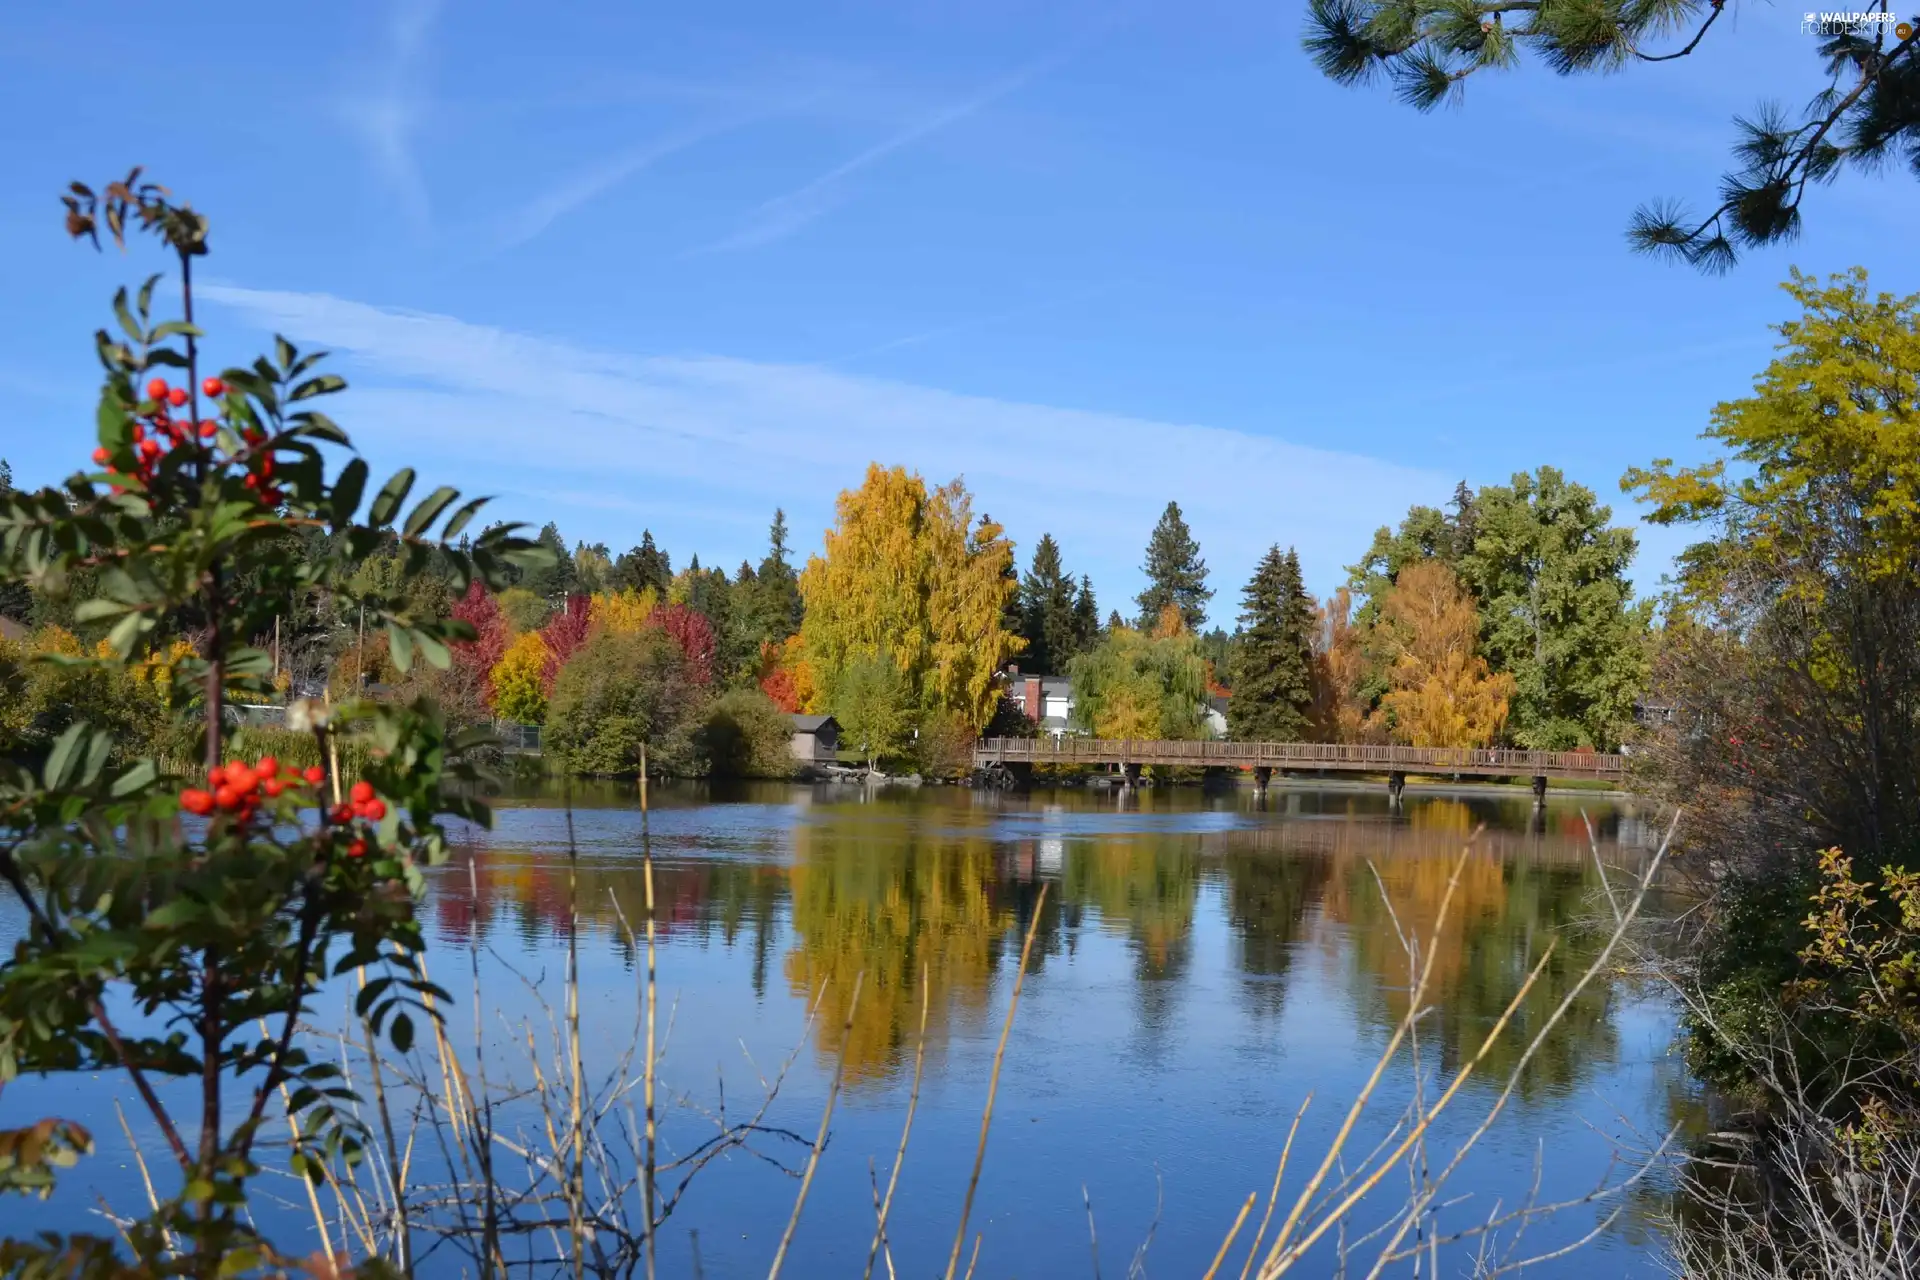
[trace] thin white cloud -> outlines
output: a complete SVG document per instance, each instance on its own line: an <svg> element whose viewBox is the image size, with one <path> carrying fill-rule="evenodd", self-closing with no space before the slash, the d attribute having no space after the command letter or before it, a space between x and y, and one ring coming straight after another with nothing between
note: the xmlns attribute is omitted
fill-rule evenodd
<svg viewBox="0 0 1920 1280"><path fill-rule="evenodd" d="M1032 63L920 119L793 190L767 200L751 212L741 228L696 253L722 252L757 247L788 237L835 206L843 197L837 188L850 177L900 151L975 114L1064 62L1075 52L1073 48Z"/></svg>
<svg viewBox="0 0 1920 1280"><path fill-rule="evenodd" d="M1298 545L1313 585L1329 590L1378 525L1398 519L1413 502L1442 502L1455 479L1361 455L1300 446L1266 435L965 395L812 367L716 357L640 357L600 352L443 316L385 309L328 296L208 285L201 295L268 329L342 352L357 386L343 409L361 447L392 463L436 455L458 485L509 489L523 498L517 518L558 518L570 536L628 545L644 520L618 515L624 507L649 512L643 522L714 564L761 554L759 532L775 505L786 506L801 549L816 545L837 491L857 482L868 461L903 464L938 482L963 474L981 510L1003 522L1027 550L1045 530L1063 541L1072 570L1091 572L1104 607L1120 606L1138 588L1140 547L1168 499L1179 500L1214 572L1214 619L1231 624L1239 585L1269 543ZM561 511L528 496L571 494Z"/></svg>
<svg viewBox="0 0 1920 1280"><path fill-rule="evenodd" d="M417 135L427 115L427 101L421 90L422 63L433 24L438 16L443 0L396 0L385 55L372 87L347 95L339 108L344 121L360 134L374 164L416 229L428 228L433 212L427 186L415 149Z"/></svg>
<svg viewBox="0 0 1920 1280"><path fill-rule="evenodd" d="M523 245L546 231L553 223L625 182L661 160L747 123L744 119L687 128L623 152L595 168L576 175L503 218L498 228L494 248L502 251Z"/></svg>

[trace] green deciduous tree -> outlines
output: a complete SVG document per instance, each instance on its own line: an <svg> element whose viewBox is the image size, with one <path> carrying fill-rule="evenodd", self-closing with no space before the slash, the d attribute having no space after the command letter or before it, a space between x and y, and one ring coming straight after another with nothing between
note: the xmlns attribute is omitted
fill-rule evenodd
<svg viewBox="0 0 1920 1280"><path fill-rule="evenodd" d="M644 748L650 770L682 774L695 771L695 737L706 702L705 688L692 677L686 654L664 630L650 626L633 633L598 631L563 665L554 683L542 735L542 748L573 773L629 776L640 771Z"/></svg>
<svg viewBox="0 0 1920 1280"><path fill-rule="evenodd" d="M1633 704L1645 687L1651 602L1634 605L1627 572L1637 549L1630 529L1610 527L1611 511L1585 486L1567 481L1555 468L1541 467L1535 474L1516 474L1509 485L1484 487L1476 497L1473 547L1457 567L1480 607L1481 649L1494 670L1512 675L1515 683L1508 730L1514 742L1530 749L1566 749L1582 745L1603 749L1616 748L1632 722Z"/></svg>
<svg viewBox="0 0 1920 1280"><path fill-rule="evenodd" d="M1207 602L1214 593L1206 587L1207 567L1176 502L1169 502L1150 538L1142 570L1149 583L1137 598L1141 630L1152 630L1166 605L1177 607L1188 630L1198 632L1205 624Z"/></svg>
<svg viewBox="0 0 1920 1280"><path fill-rule="evenodd" d="M1673 253L1709 270L1731 266L1739 249L1792 239L1801 227L1800 204L1808 186L1830 182L1849 166L1872 171L1892 156L1911 162L1920 124L1920 31L1895 29L1900 10L1884 2L1863 22L1848 22L1807 33L1807 57L1817 59L1825 85L1784 88L1780 97L1809 103L1797 113L1769 104L1735 123L1734 166L1720 181L1719 203L1706 215L1694 215L1670 200L1643 206L1631 222L1630 239L1641 250ZM1460 97L1467 78L1480 71L1516 67L1527 49L1562 76L1680 60L1699 48L1728 7L1720 0L1669 0L1665 3L1510 3L1494 0L1439 4L1426 0L1310 0L1306 48L1323 73L1344 84L1386 79L1402 100L1424 111Z"/></svg>
<svg viewBox="0 0 1920 1280"><path fill-rule="evenodd" d="M709 775L718 778L784 778L793 775L795 761L791 749L793 718L757 687L731 690L711 702L699 732L698 751L705 758Z"/></svg>
<svg viewBox="0 0 1920 1280"><path fill-rule="evenodd" d="M862 754L872 768L880 759L898 756L906 746L915 720L913 694L908 676L888 653L859 654L836 674L829 691L829 701L843 730L843 741Z"/></svg>
<svg viewBox="0 0 1920 1280"><path fill-rule="evenodd" d="M1101 738L1160 740L1204 737L1208 667L1191 632L1156 635L1122 625L1111 629L1098 645L1075 658L1068 668L1075 692L1073 715L1075 727Z"/></svg>
<svg viewBox="0 0 1920 1280"><path fill-rule="evenodd" d="M1313 659L1314 603L1304 590L1297 554L1290 547L1284 554L1276 544L1263 556L1243 593L1240 631L1234 642L1231 674L1233 695L1228 707L1229 732L1241 741L1302 741L1310 735L1314 697Z"/></svg>

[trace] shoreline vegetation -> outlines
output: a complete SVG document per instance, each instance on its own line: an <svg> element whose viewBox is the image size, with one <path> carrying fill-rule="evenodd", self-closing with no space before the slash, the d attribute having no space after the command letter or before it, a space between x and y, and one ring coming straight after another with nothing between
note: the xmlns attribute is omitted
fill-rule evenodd
<svg viewBox="0 0 1920 1280"><path fill-rule="evenodd" d="M11 1109L25 1078L86 1073L114 1081L141 1117L145 1205L112 1206L109 1233L8 1234L0 1269L19 1276L413 1275L429 1240L447 1240L482 1275L507 1276L527 1249L550 1274L654 1275L657 1233L690 1185L729 1152L772 1148L796 1192L769 1274L780 1274L830 1136L843 1060L810 1135L735 1117L691 1149L664 1146L649 779L786 772L793 712L830 710L861 760L939 777L966 771L977 738L1033 731L1004 695L1003 668L1020 655L1074 681L1076 728L1107 738L1197 737L1221 697L1232 734L1442 746L1635 747L1633 789L1662 803L1667 838L1637 866L1595 866L1593 917L1543 941L1507 1004L1464 1058L1439 1062L1427 1041L1435 947L1474 845L1466 839L1432 920L1392 918L1406 968L1403 1012L1357 1095L1322 1103L1342 1119L1323 1151L1277 1135L1273 1184L1229 1205L1212 1275L1275 1277L1329 1261L1377 1272L1440 1254L1498 1270L1528 1263L1527 1230L1553 1215L1597 1210L1603 1232L1644 1183L1672 1181L1667 1246L1690 1276L1883 1276L1920 1269L1920 998L1920 551L1920 300L1870 293L1864 271L1787 286L1800 311L1750 396L1719 405L1706 436L1721 456L1691 469L1660 461L1625 478L1660 522L1700 528L1668 598L1635 603L1624 576L1635 542L1588 490L1544 466L1385 528L1332 598L1309 598L1294 554L1274 546L1245 587L1237 632L1205 631L1208 569L1176 503L1151 534L1137 616L1106 618L1045 537L1024 580L1009 535L964 490L877 465L840 499L820 553L793 570L778 513L759 568L674 571L649 534L624 556L478 520L485 504L399 471L378 485L326 409L346 384L284 339L254 360L216 364L192 305L208 221L135 173L62 196L75 239L156 238L171 270L115 297L90 465L54 488L0 490L1 609L32 624L0 642L0 881L27 923L0 971L0 1081ZM570 876L567 974L544 991L551 1036L527 1047L531 1087L487 1074L497 1039L455 1046L418 911L427 870L449 860L448 821L488 824L496 719L539 725L548 760L570 775L637 775L647 904L623 930L645 966L629 1054L606 1082L588 1078L581 1041L577 876ZM1581 992L1628 966L1663 985L1683 1015L1682 1051L1735 1119L1697 1144L1666 1133L1584 1195L1508 1205L1479 1228L1438 1232L1449 1189ZM0 1138L0 1196L47 1195L96 1145L82 1121L11 1113ZM979 1138L943 1274L971 1276L982 1242L972 1211L1027 963L1023 948L981 1108ZM297 1177L322 1245L265 1238L248 1208L268 1167ZM925 1039L868 1255L893 1273L889 1210L912 1132ZM242 702L284 706L282 729L235 727L228 709ZM1369 1113L1389 1077L1411 1086L1404 1111ZM539 1139L515 1151L501 1122L537 1116ZM1593 944L1569 973L1549 967L1575 932ZM1649 921L1656 879L1688 907ZM849 1022L867 973L843 995Z"/></svg>

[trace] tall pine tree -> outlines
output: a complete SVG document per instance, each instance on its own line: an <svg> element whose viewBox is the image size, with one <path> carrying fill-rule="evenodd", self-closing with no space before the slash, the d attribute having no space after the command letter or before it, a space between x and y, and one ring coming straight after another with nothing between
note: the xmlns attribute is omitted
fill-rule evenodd
<svg viewBox="0 0 1920 1280"><path fill-rule="evenodd" d="M1233 649L1232 696L1228 709L1229 732L1237 741L1301 741L1310 734L1313 691L1311 642L1315 607L1303 588L1298 556L1291 548L1283 554L1276 544L1264 555L1243 592L1242 628Z"/></svg>
<svg viewBox="0 0 1920 1280"><path fill-rule="evenodd" d="M641 544L622 554L614 564L611 585L616 589L640 592L652 587L664 600L673 576L668 555L657 547L649 530L644 530Z"/></svg>
<svg viewBox="0 0 1920 1280"><path fill-rule="evenodd" d="M519 584L544 600L554 602L574 593L577 588L577 572L574 560L556 524L549 522L541 530L537 538L538 544L552 554L552 561L545 568L528 571Z"/></svg>
<svg viewBox="0 0 1920 1280"><path fill-rule="evenodd" d="M1199 548L1184 520L1177 502L1169 502L1151 536L1142 568L1149 586L1137 597L1141 629L1152 629L1168 604L1177 607L1188 630L1198 634L1205 622L1207 602L1214 593L1205 585L1208 571L1199 553Z"/></svg>
<svg viewBox="0 0 1920 1280"><path fill-rule="evenodd" d="M1020 586L1020 632L1028 644L1022 666L1040 673L1062 674L1071 658L1082 650L1076 622L1074 585L1071 576L1064 572L1057 542L1048 534L1043 535L1036 547L1030 569Z"/></svg>
<svg viewBox="0 0 1920 1280"><path fill-rule="evenodd" d="M759 593L759 608L772 640L782 640L800 630L803 609L796 573L790 562L787 543L788 531L783 509L777 509L769 533L769 549L756 574Z"/></svg>
<svg viewBox="0 0 1920 1280"><path fill-rule="evenodd" d="M1101 621L1089 576L1082 574L1073 609L1073 630L1076 653L1091 650L1101 639Z"/></svg>

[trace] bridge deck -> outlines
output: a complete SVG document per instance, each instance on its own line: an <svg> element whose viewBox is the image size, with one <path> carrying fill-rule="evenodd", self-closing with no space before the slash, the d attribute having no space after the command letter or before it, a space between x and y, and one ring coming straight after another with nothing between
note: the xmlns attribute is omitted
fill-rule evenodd
<svg viewBox="0 0 1920 1280"><path fill-rule="evenodd" d="M985 739L975 748L975 766L1002 764L1084 765L1102 764L1291 769L1379 773L1454 774L1487 777L1536 777L1622 782L1626 773L1626 759L1622 755L1579 751L1540 751L1343 744L1206 741L1152 741L1038 737Z"/></svg>

